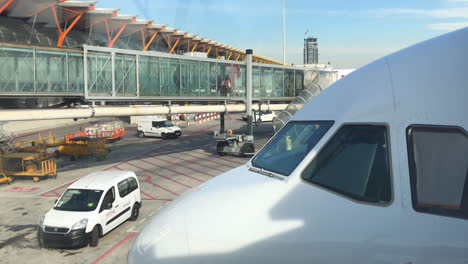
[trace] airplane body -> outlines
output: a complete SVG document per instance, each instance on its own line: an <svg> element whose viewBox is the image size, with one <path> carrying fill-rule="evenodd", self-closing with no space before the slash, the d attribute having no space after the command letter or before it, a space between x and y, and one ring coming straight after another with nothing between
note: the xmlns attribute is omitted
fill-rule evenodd
<svg viewBox="0 0 468 264"><path fill-rule="evenodd" d="M425 263L468 263L468 94L468 27L418 44L382 58L355 71L336 82L304 106L247 164L225 173L190 191L166 207L157 215L152 218L134 242L128 257L129 263L322 263L330 264L347 263Z"/></svg>

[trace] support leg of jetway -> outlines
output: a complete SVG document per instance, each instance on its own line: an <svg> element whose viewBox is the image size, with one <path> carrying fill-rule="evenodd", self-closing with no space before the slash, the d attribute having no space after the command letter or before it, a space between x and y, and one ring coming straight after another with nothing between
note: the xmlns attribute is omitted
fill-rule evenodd
<svg viewBox="0 0 468 264"><path fill-rule="evenodd" d="M224 133L225 131L225 112L221 112L223 113L220 113L220 133Z"/></svg>
<svg viewBox="0 0 468 264"><path fill-rule="evenodd" d="M247 118L247 135L253 135L253 119L252 115L248 115Z"/></svg>
<svg viewBox="0 0 468 264"><path fill-rule="evenodd" d="M247 76L246 85L246 104L247 126L247 135L252 136L253 134L253 129L252 108L252 97L253 93L252 84L252 64L253 50L251 49L247 49L246 52L246 78Z"/></svg>
<svg viewBox="0 0 468 264"><path fill-rule="evenodd" d="M255 154L255 149L253 133L252 103L252 61L253 51L250 49L246 49L246 67L247 85L245 102L246 106L247 124L247 135L243 134L233 134L231 130L224 134L224 128L225 112L221 113L221 130L219 134L215 130L214 137L216 141L216 150L219 155L224 155L228 154L245 156L249 156ZM261 103L259 107L261 108Z"/></svg>

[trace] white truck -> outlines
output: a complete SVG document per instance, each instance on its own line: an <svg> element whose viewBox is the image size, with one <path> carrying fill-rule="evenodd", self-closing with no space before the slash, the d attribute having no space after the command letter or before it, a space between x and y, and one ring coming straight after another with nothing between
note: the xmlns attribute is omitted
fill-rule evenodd
<svg viewBox="0 0 468 264"><path fill-rule="evenodd" d="M141 138L144 137L160 137L164 139L169 138L176 138L182 135L181 128L173 124L168 120L163 118L157 117L143 117L138 121L137 132L137 136Z"/></svg>

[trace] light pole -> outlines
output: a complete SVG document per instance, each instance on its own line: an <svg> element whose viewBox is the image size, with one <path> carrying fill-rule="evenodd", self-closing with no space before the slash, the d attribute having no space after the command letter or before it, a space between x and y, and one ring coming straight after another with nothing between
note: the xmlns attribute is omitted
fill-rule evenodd
<svg viewBox="0 0 468 264"><path fill-rule="evenodd" d="M282 0L282 4L283 28L283 64L286 64L286 36L285 17L285 0Z"/></svg>

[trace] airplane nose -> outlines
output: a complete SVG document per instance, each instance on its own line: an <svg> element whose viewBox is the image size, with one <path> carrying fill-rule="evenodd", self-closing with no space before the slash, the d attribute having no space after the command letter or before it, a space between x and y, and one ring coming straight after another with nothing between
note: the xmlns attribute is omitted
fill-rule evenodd
<svg viewBox="0 0 468 264"><path fill-rule="evenodd" d="M184 210L174 210L169 213L164 212L152 218L146 226L136 238L128 254L128 264L167 263L187 263L187 259L189 256L187 237L185 222L185 214Z"/></svg>

